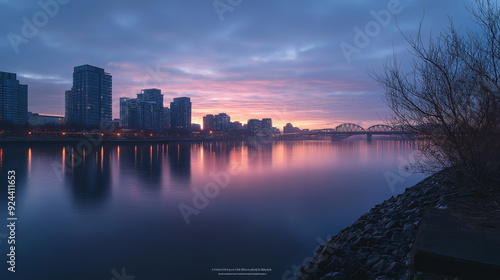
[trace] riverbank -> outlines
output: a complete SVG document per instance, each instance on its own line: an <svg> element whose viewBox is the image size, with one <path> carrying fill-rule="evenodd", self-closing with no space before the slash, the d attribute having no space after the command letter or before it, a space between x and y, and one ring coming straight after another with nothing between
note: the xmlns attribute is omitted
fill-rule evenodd
<svg viewBox="0 0 500 280"><path fill-rule="evenodd" d="M301 275L296 279L305 280L319 279L324 280L357 279L371 279L375 280L390 279L413 279L412 249L425 209L430 208L444 209L465 197L477 196L469 191L456 189L447 172L441 171L431 176L412 187L406 189L404 193L389 199L371 209L368 213L363 215L349 227L341 231L324 245L319 247L312 263L301 268ZM446 279L437 277L427 279Z"/></svg>

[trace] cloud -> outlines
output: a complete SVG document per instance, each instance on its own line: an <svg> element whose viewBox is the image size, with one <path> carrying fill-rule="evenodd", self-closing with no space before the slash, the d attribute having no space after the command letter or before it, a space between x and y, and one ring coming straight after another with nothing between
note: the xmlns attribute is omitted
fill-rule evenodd
<svg viewBox="0 0 500 280"><path fill-rule="evenodd" d="M446 16L450 14L460 23L470 21L464 6L468 1L445 0L438 2L401 0L402 12L387 27L382 28L378 35L348 63L339 46L343 42L353 43L356 27L364 28L367 23L374 20L370 12L386 9L389 1L286 0L266 1L262 0L246 1L225 14L222 23L211 2L194 0L150 1L113 0L107 1L70 1L44 26L39 28L37 35L19 46L19 53L15 53L6 35L13 32L22 36L23 16L31 20L36 12L42 10L36 1L1 1L3 22L0 28L0 70L18 73L21 83L29 83L29 107L31 111L53 114L64 114L64 91L71 88L73 66L88 64L100 66L113 75L113 110L115 118L119 117L118 103L121 96L133 97L144 88L160 88L165 94L165 106L176 96L191 96L193 103L193 120L200 123L203 114L225 112L235 120L245 122L250 118L272 116L279 127L287 122L312 128L330 127L345 121L367 124L380 123L380 116L388 115L388 109L380 98L381 88L366 74L367 69L376 68L393 55L393 49L404 55L407 47L400 33L414 34L425 10L424 31L432 27L436 35L447 23Z"/></svg>

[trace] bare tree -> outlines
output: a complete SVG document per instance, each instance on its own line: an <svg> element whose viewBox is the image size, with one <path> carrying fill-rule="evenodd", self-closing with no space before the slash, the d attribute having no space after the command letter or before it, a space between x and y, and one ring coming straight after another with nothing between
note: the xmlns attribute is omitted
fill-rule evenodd
<svg viewBox="0 0 500 280"><path fill-rule="evenodd" d="M429 172L451 167L462 181L485 190L492 186L498 186L500 175L500 12L497 1L483 0L476 0L475 4L467 7L474 24L469 27L457 29L450 18L450 26L435 38L431 38L429 43L424 43L420 30L414 38L403 35L410 46L410 50L413 58L409 67L402 67L397 57L385 64L379 73L372 74L385 90L385 100L392 111L391 125L401 127L413 138L423 140L416 142L421 155L420 160L416 166L419 170Z"/></svg>

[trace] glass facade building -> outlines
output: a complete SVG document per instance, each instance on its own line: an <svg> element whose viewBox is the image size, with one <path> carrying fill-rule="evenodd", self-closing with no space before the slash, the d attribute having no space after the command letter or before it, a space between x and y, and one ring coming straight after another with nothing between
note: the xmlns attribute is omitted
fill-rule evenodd
<svg viewBox="0 0 500 280"><path fill-rule="evenodd" d="M82 65L74 68L72 94L72 111L71 124L90 126L107 125L111 124L112 118L112 76L104 71L104 69L89 65Z"/></svg>
<svg viewBox="0 0 500 280"><path fill-rule="evenodd" d="M0 121L8 121L19 125L28 123L28 86L20 84L17 79L17 75L13 73L0 72Z"/></svg>
<svg viewBox="0 0 500 280"><path fill-rule="evenodd" d="M171 127L174 129L187 130L191 130L191 109L192 105L189 97L180 97L178 98L174 98L174 100L171 104L170 108L171 114Z"/></svg>

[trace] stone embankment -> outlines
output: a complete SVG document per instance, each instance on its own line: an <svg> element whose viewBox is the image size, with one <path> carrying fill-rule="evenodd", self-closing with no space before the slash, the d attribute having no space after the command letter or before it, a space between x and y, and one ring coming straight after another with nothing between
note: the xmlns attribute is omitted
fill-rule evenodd
<svg viewBox="0 0 500 280"><path fill-rule="evenodd" d="M329 240L326 245L319 247L312 263L301 268L301 273L297 279L304 280L322 279L326 280L361 279L377 280L390 279L410 279L410 273L411 261L410 252L417 233L417 229L425 208L429 207L444 208L456 198L457 193L454 189L448 175L444 171L431 176L412 187L406 189L404 193L389 199L371 209L368 213L363 215L349 227L341 231L334 237Z"/></svg>

